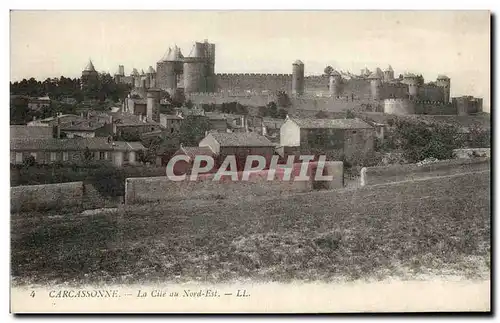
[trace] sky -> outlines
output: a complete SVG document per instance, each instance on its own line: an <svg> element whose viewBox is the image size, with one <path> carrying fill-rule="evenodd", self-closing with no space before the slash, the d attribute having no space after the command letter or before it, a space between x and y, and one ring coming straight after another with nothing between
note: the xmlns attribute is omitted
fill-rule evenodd
<svg viewBox="0 0 500 323"><path fill-rule="evenodd" d="M216 57L215 68L217 73L291 73L293 61L299 59L304 62L306 75L321 74L327 64L340 70L358 73L366 67L373 71L377 66L384 69L390 64L397 75L407 72L422 74L426 81L434 81L439 73L451 77L451 96L470 95L484 98L485 111L490 111L490 13L486 11L194 11L12 11L10 27L11 45L11 82L33 77L40 80L49 77L79 77L90 57L97 70L114 74L120 64L125 66L125 73L129 74L133 68L146 70L150 65L156 68L156 62L161 59L170 46L178 45L185 56L189 54L195 41L208 40L216 45Z"/></svg>

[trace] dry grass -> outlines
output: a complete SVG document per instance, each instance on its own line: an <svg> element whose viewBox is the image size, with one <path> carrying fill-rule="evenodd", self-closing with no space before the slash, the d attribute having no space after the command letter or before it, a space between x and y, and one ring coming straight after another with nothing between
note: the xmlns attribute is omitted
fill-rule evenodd
<svg viewBox="0 0 500 323"><path fill-rule="evenodd" d="M483 278L489 275L490 259L490 173L476 174L380 186L349 191L307 193L280 199L267 199L247 201L222 200L149 205L122 209L117 212L83 216L77 215L49 216L45 214L13 214L11 223L12 269L15 284L82 283L130 283L164 281L178 282L187 281L216 282L249 279L263 281L358 279L382 279L395 276L407 278L430 274L460 275L469 278Z"/></svg>

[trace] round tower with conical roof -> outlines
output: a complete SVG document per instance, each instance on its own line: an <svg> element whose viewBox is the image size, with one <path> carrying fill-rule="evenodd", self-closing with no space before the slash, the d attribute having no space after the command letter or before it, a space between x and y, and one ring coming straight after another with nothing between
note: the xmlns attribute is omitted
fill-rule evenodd
<svg viewBox="0 0 500 323"><path fill-rule="evenodd" d="M303 61L297 60L293 63L292 70L292 94L298 96L300 96L304 94L304 74L305 70Z"/></svg>
<svg viewBox="0 0 500 323"><path fill-rule="evenodd" d="M89 59L89 61L83 71L82 70L81 79L82 89L91 87L93 85L97 84L98 78L98 73L95 68L91 59Z"/></svg>
<svg viewBox="0 0 500 323"><path fill-rule="evenodd" d="M163 57L157 62L156 75L156 87L167 91L171 94L174 94L178 86L178 81L179 77L183 72L183 61L184 57L179 47L174 46L174 48L170 47Z"/></svg>

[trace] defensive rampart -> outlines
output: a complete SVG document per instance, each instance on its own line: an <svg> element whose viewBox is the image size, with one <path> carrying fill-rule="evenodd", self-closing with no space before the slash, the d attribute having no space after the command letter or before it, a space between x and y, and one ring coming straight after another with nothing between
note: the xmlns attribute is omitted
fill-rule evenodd
<svg viewBox="0 0 500 323"><path fill-rule="evenodd" d="M19 186L11 188L11 212L54 209L61 209L75 207L81 207L83 202L83 182L72 182L68 183L63 183L40 185Z"/></svg>
<svg viewBox="0 0 500 323"><path fill-rule="evenodd" d="M242 181L242 172L237 173L239 180L235 181L225 175L221 180L213 181L214 174L200 175L196 181L185 180L181 181L172 181L165 176L145 178L130 178L126 180L125 204L136 204L186 199L215 199L219 198L228 199L242 199L266 196L278 196L310 191L314 189L335 189L343 187L343 162L326 162L323 175L333 175L333 181L314 181L316 166L312 163L307 173L311 175L309 180L303 181L294 180L300 171L300 165L294 166L291 170L291 181L283 181L284 169L277 169L273 180L267 180L268 170L250 174L249 181Z"/></svg>
<svg viewBox="0 0 500 323"><path fill-rule="evenodd" d="M475 159L463 159L447 160L421 165L416 164L396 165L372 167L365 167L361 169L360 175L361 186L366 186L396 182L451 175L488 170L490 169L490 158L477 158Z"/></svg>

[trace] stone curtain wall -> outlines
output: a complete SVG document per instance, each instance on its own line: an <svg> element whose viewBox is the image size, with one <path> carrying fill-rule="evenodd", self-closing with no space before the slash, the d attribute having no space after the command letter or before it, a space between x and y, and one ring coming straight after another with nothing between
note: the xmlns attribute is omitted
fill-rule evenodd
<svg viewBox="0 0 500 323"><path fill-rule="evenodd" d="M477 158L475 159L461 159L440 161L420 166L416 164L397 165L370 167L365 167L361 169L360 175L361 186L366 186L396 182L451 175L480 171L490 170L490 158Z"/></svg>
<svg viewBox="0 0 500 323"><path fill-rule="evenodd" d="M60 209L76 207L78 208L82 206L83 200L83 182L72 182L68 183L64 183L40 185L19 186L11 188L11 213L13 212L37 210Z"/></svg>
<svg viewBox="0 0 500 323"><path fill-rule="evenodd" d="M266 196L285 196L293 193L306 192L316 189L338 189L343 187L343 162L325 162L324 175L333 175L334 180L327 182L315 182L312 174L310 181L282 181L284 170L277 170L274 181L267 181L267 170L251 174L249 181L233 181L227 177L217 181L212 181L214 174L199 176L198 181L184 181L176 182L169 180L166 176L147 178L130 178L126 180L125 204L139 204L143 203L185 199L245 199ZM297 164L292 170L292 179L299 174L301 166ZM311 163L308 173L315 174L316 164ZM242 172L238 172L240 178L241 180Z"/></svg>

